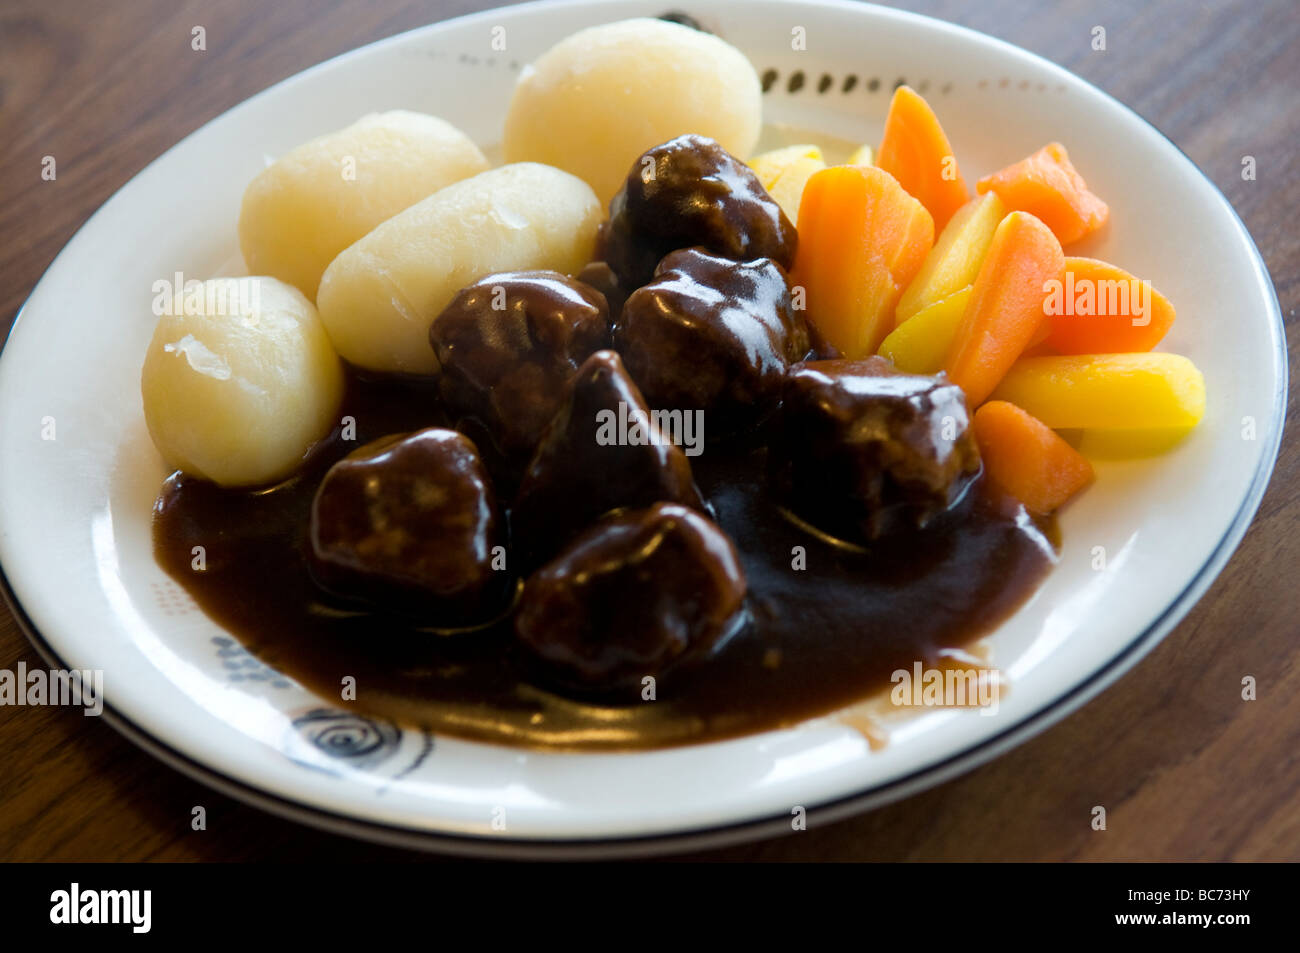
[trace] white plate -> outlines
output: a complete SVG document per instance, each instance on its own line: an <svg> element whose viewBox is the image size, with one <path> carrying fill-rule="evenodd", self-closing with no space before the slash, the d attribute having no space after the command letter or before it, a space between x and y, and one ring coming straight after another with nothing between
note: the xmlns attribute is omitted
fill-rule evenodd
<svg viewBox="0 0 1300 953"><path fill-rule="evenodd" d="M302 717L332 706L249 658L155 564L150 549L150 508L165 472L144 431L138 385L140 363L153 326L151 284L178 271L201 278L238 262L234 228L241 191L269 156L381 108L412 108L444 116L488 147L495 143L518 66L579 27L675 7L666 0L528 4L442 23L365 47L289 79L204 126L137 175L79 231L33 291L0 357L0 557L17 610L43 654L69 667L102 670L113 723L156 755L229 793L304 821L386 841L460 851L567 854L651 851L786 830L795 805L831 818L899 797L959 773L1027 738L1103 689L1166 634L1220 571L1254 515L1277 452L1284 411L1286 363L1279 306L1256 248L1223 196L1172 143L1126 107L1053 64L989 37L919 16L854 3L693 0L681 5L748 54L760 72L776 70L766 117L854 140L877 142L891 87L901 78L931 95L970 181L1057 138L1114 215L1103 237L1074 252L1107 258L1152 281L1178 306L1180 318L1162 348L1189 355L1205 373L1210 409L1196 434L1167 456L1099 466L1098 482L1064 517L1062 561L1035 597L989 639L996 663L1013 682L996 715L935 711L901 724L881 751L834 718L732 741L650 753L613 755L542 754L426 736L352 715ZM489 47L495 26L506 27L507 52ZM1097 545L1109 554L1105 572L1091 568ZM807 51L791 49L795 26L806 31ZM57 439L41 439L50 417Z"/></svg>

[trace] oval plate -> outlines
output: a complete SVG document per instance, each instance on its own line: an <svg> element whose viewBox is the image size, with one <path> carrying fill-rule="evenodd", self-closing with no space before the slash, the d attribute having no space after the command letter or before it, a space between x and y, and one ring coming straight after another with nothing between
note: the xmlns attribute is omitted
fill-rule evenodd
<svg viewBox="0 0 1300 953"><path fill-rule="evenodd" d="M787 830L796 804L830 819L897 798L955 775L1019 743L1097 694L1160 640L1199 598L1240 541L1267 484L1283 425L1286 367L1280 309L1259 254L1225 198L1171 142L1126 107L1059 67L1000 41L935 20L855 3L691 2L688 11L777 77L765 99L768 119L855 141L878 142L891 87L900 78L928 92L971 180L1058 138L1114 213L1107 230L1070 251L1112 260L1155 283L1181 310L1163 349L1189 355L1205 373L1210 409L1196 434L1165 456L1098 465L1098 482L1064 515L1062 561L1037 594L987 640L994 662L1013 685L995 714L937 710L898 723L881 750L834 716L732 741L647 753L604 755L547 754L445 739L345 711L264 666L205 616L153 562L150 537L151 506L165 472L144 431L138 373L153 324L152 285L177 273L200 278L239 268L235 226L242 189L270 157L376 109L409 108L444 116L489 148L497 141L518 66L581 26L664 11L663 0L527 4L430 26L351 52L274 86L198 130L142 171L97 212L59 255L26 303L0 357L0 556L16 614L51 665L102 670L109 717L118 728L164 760L227 793L308 823L385 842L471 853L565 856L642 853L721 843ZM806 30L807 52L790 49L795 26ZM505 27L506 51L492 50L493 27ZM1222 323L1231 320L1232 347L1223 347ZM1245 419L1254 420L1254 440L1242 439Z"/></svg>

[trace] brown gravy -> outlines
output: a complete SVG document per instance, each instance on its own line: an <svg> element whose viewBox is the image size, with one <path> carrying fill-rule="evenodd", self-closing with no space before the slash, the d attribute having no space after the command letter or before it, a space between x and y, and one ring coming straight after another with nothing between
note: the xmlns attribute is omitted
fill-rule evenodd
<svg viewBox="0 0 1300 953"><path fill-rule="evenodd" d="M345 453L379 436L444 424L428 384L352 379L342 415L355 418L356 441L343 441L339 428L313 452L303 471L286 484L261 492L232 492L176 473L166 481L156 504L153 534L156 559L207 613L265 662L328 698L338 698L344 676L356 678L355 708L439 733L482 741L571 750L643 749L714 740L788 725L833 711L889 686L890 673L982 636L1018 607L1038 585L1053 561L1052 544L1021 508L978 480L939 526L862 551L816 537L785 516L764 493L764 448L757 446L710 446L692 462L697 483L740 552L749 583L748 623L708 658L658 677L653 702L634 696L597 702L562 697L532 682L527 661L514 645L508 619L482 630L450 636L420 631L404 621L336 606L311 581L303 555L312 496L326 469ZM192 570L192 546L204 546L206 569ZM794 569L796 546L805 548L806 569Z"/></svg>

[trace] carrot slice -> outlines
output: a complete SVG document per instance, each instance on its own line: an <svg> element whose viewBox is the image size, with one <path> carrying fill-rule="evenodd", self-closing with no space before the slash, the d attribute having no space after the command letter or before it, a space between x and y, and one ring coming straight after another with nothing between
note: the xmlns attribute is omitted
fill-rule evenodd
<svg viewBox="0 0 1300 953"><path fill-rule="evenodd" d="M1175 320L1175 311L1171 303L1149 284L1113 265L1090 258L1065 258L1065 274L1059 295L1050 295L1045 305L1050 315L1047 343L1057 354L1130 353L1151 351L1165 335Z"/></svg>
<svg viewBox="0 0 1300 953"><path fill-rule="evenodd" d="M1018 499L1033 513L1043 515L1053 512L1092 481L1095 475L1091 464L1062 438L1040 421L1015 405L1004 401L990 401L980 406L973 416L973 431L988 475L993 482Z"/></svg>
<svg viewBox="0 0 1300 953"><path fill-rule="evenodd" d="M884 133L876 158L876 166L892 174L907 192L919 200L931 214L936 232L941 231L951 217L969 199L969 190L959 170L949 141L932 109L922 96L904 84L895 90L885 122Z"/></svg>
<svg viewBox="0 0 1300 953"><path fill-rule="evenodd" d="M1074 242L1102 227L1108 219L1109 211L1107 204L1089 190L1085 181L1072 165L1065 147L1059 143L1052 142L1028 157L978 181L977 192L981 194L990 191L996 192L1010 209L1032 213L1048 225L1063 245Z"/></svg>
<svg viewBox="0 0 1300 953"><path fill-rule="evenodd" d="M1011 212L1000 222L978 273L958 331L951 344L944 367L950 378L965 390L969 404L974 408L981 404L1039 332L1044 319L1043 305L1048 282L1062 279L1065 259L1055 235L1031 213Z"/></svg>
<svg viewBox="0 0 1300 953"><path fill-rule="evenodd" d="M933 219L920 202L906 193L891 175L877 167L835 166L812 174L804 188L798 212L798 246L790 280L798 298L798 288L803 288L805 313L825 339L848 360L872 355L892 327L894 310L903 288L914 278L933 242Z"/></svg>

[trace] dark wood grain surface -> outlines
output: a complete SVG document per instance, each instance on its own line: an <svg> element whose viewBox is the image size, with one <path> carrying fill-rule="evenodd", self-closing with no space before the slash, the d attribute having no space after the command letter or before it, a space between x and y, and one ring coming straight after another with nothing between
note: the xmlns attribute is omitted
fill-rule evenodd
<svg viewBox="0 0 1300 953"><path fill-rule="evenodd" d="M869 814L769 841L694 856L702 859L845 860L1223 860L1300 859L1300 499L1300 465L1293 391L1286 436L1269 491L1241 548L1201 602L1152 654L1115 686L1066 720L998 760L928 792ZM133 174L192 130L275 81L373 39L491 5L473 0L309 0L182 2L171 0L4 0L0 13L0 325L6 329L38 278L79 226ZM1247 223L1273 275L1290 333L1292 379L1296 379L1296 310L1300 289L1300 5L1292 0L1256 2L919 0L904 5L1007 39L1062 64L1130 105L1170 136L1221 188ZM55 708L0 708L0 860L402 860L422 856L334 837L275 818L210 791L143 754L102 722ZM0 668L41 665L8 612L0 608ZM1240 679L1249 673L1258 679L1258 701L1240 700ZM1098 803L1108 809L1107 831L1092 831L1089 810ZM1095 53L1088 42L1094 25L1106 26L1108 51ZM190 30L197 23L207 30L207 52L190 50ZM192 806L207 807L208 831L190 831ZM58 157L57 181L40 180L41 157ZM1256 156L1258 179L1242 181L1241 158Z"/></svg>

